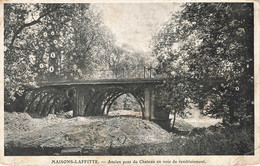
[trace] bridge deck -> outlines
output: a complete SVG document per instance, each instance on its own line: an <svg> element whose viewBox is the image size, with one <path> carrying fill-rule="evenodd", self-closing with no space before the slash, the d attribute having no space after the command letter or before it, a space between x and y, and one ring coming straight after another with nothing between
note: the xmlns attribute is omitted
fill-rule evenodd
<svg viewBox="0 0 260 166"><path fill-rule="evenodd" d="M131 84L148 84L161 83L165 80L167 80L164 78L139 78L135 79L102 79L94 80L76 81L68 81L50 82L43 82L38 85L40 86L62 86L79 85L114 85Z"/></svg>

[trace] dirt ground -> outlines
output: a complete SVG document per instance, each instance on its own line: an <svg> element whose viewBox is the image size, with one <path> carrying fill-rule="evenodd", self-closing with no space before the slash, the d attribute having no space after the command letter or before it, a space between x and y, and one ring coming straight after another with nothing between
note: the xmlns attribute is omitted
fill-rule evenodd
<svg viewBox="0 0 260 166"><path fill-rule="evenodd" d="M112 148L124 146L129 146L148 143L155 143L170 142L172 139L172 134L166 131L154 123L146 120L141 120L138 114L133 116L127 115L116 116L116 112L109 116L85 117L79 117L71 118L69 113L60 117L51 114L47 117L42 119L32 118L26 113L19 113L15 112L11 113L5 112L5 135L4 133L5 141L5 147L45 147L43 148L54 147L64 148L81 147L87 149L100 149L106 147Z"/></svg>
<svg viewBox="0 0 260 166"><path fill-rule="evenodd" d="M63 154L72 154L75 148L81 154L83 149L85 150L84 154L111 154L111 149L126 147L134 147L132 151L133 155L137 146L141 154L143 153L143 149L139 149L144 145L156 145L156 150L160 151L160 144L164 144L165 148L177 135L166 131L156 124L147 120L142 120L140 112L129 111L125 110L116 111L110 112L109 115L88 117L72 117L72 111L59 115L50 114L44 118L33 118L26 113L9 112L5 112L4 117L4 132L5 150L7 154L14 155L25 155L25 149L27 149L26 155L27 154L31 155L37 152L32 151L32 148L36 149L38 154L48 154L53 155L54 153ZM182 119L176 119L175 127L183 131L189 131L196 127ZM55 149L52 153L47 149ZM40 152L44 150L47 151L46 153ZM155 151L153 149L149 151Z"/></svg>

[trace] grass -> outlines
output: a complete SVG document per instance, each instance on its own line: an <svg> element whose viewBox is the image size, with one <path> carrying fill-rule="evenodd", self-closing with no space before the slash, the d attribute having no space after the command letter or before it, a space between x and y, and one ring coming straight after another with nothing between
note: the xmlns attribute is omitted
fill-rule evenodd
<svg viewBox="0 0 260 166"><path fill-rule="evenodd" d="M123 147L121 147L116 149L112 149L110 155L254 155L254 139L253 134L251 129L251 131L246 128L242 128L238 126L231 126L229 127L223 128L218 131L212 132L206 129L204 134L200 135L190 136L184 136L176 135L172 138L172 142L168 142L156 144L145 144Z"/></svg>

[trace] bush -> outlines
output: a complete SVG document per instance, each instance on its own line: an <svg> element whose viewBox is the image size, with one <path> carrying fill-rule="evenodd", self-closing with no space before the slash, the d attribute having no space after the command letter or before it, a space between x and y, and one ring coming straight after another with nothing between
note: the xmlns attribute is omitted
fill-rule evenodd
<svg viewBox="0 0 260 166"><path fill-rule="evenodd" d="M254 138L252 130L249 129L244 127L232 125L232 126L227 127L223 130L217 131L216 132L206 131L205 134L188 137L184 141L183 148L181 148L180 154L191 155L236 155L253 154L254 148Z"/></svg>
<svg viewBox="0 0 260 166"><path fill-rule="evenodd" d="M254 141L253 132L249 129L241 126L231 125L233 126L223 127L219 128L217 131L213 132L207 129L203 133L199 133L193 136L188 136L174 135L172 141L158 144L143 144L124 147L117 148L111 150L111 155L125 154L123 155L254 155Z"/></svg>

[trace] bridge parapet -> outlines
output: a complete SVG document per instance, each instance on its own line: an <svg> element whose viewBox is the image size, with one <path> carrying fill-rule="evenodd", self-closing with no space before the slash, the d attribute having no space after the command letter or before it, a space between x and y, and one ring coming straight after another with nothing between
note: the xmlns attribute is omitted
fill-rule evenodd
<svg viewBox="0 0 260 166"><path fill-rule="evenodd" d="M136 67L128 68L123 67L119 68L106 70L92 70L88 72L83 74L81 71L80 75L77 71L73 71L73 72L69 74L61 73L53 73L43 76L37 80L38 83L49 82L67 82L72 80L74 81L78 81L82 80L86 81L99 80L119 80L127 79L125 80L134 79L138 79L159 78L163 78L166 76L156 74L156 72L154 68L150 67Z"/></svg>
<svg viewBox="0 0 260 166"><path fill-rule="evenodd" d="M59 73L50 73L46 75L39 78L36 82L40 84L56 82L64 83L65 82L78 82L85 81L94 82L100 80L98 81L103 81L105 82L109 80L127 80L150 79L166 79L170 76L169 75L165 74L161 74L157 73L155 68L151 67L139 66L135 66L137 67L115 67L111 69L99 70L92 70L88 72L83 74L84 73L79 74L77 71L73 71L73 72L69 74ZM194 79L197 75L201 75L205 82L212 82L216 81L219 82L218 80L222 81L223 79L224 78L228 76L233 69L233 67L231 66L226 66L222 68L220 68L217 70L209 71L203 70L200 74L192 72L189 74L192 74L190 80ZM176 79L180 78L179 74L172 74L174 75L170 75L171 78L172 77ZM182 76L185 77L185 75Z"/></svg>
<svg viewBox="0 0 260 166"><path fill-rule="evenodd" d="M42 82L38 84L40 87L53 86L60 86L85 85L116 85L114 86L121 85L125 85L134 84L132 85L139 84L160 84L162 83L167 79L163 78L137 78L133 79L102 79L90 80L72 81L55 81L49 82L51 81Z"/></svg>
<svg viewBox="0 0 260 166"><path fill-rule="evenodd" d="M140 67L141 66L137 67L125 68L126 67L117 68L109 70L93 70L91 74L87 75L87 78L90 79L126 79L145 78L155 78L156 76L156 72L154 68L150 67L144 67L146 66Z"/></svg>

